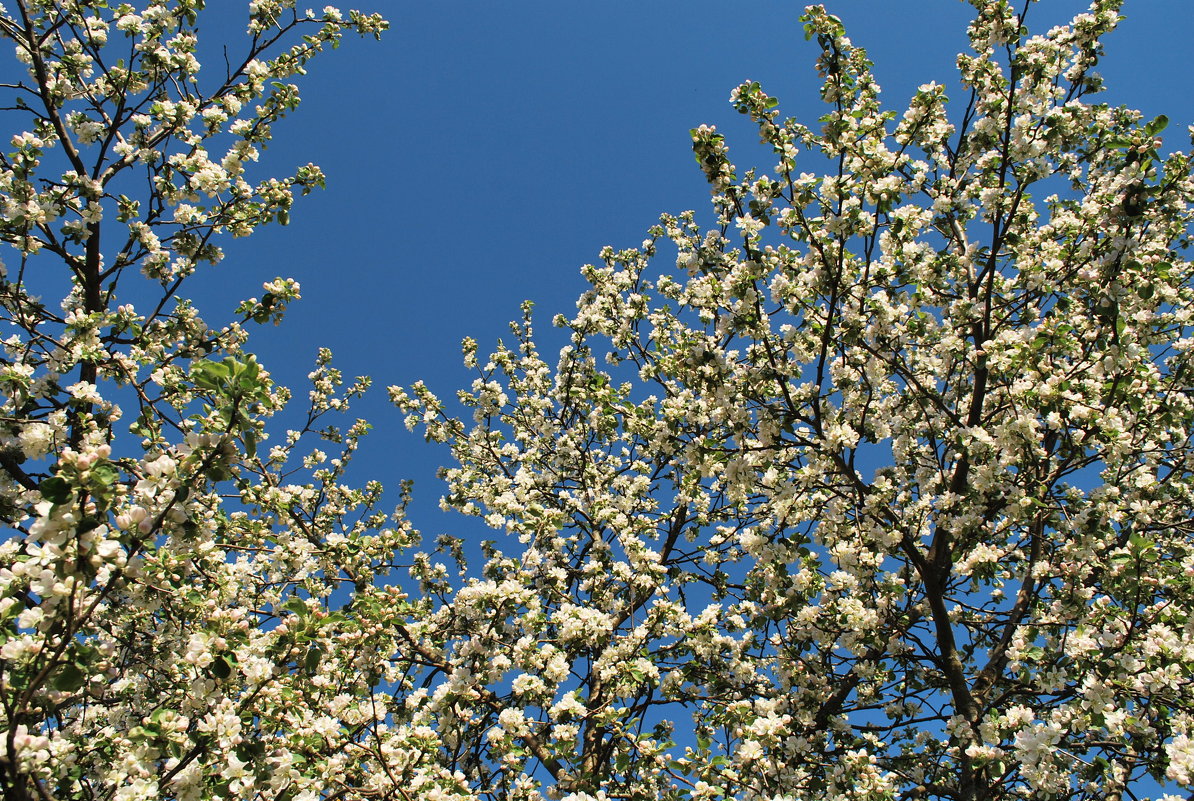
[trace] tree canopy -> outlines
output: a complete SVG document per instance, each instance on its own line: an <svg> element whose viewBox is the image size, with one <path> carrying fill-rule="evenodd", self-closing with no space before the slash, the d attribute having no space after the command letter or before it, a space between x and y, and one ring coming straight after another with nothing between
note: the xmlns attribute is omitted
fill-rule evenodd
<svg viewBox="0 0 1194 801"><path fill-rule="evenodd" d="M319 167L250 182L251 164L300 95L291 80L346 34L381 35L387 24L375 15L254 0L245 52L202 72L195 55L202 0L11 2L0 28L29 70L4 88L7 109L28 123L0 160L0 234L12 262L0 278L0 515L10 534L0 546L0 783L7 799L637 799L946 800L1139 798L1194 791L1194 448L1194 274L1187 258L1194 191L1189 155L1163 149L1167 119L1095 102L1103 37L1118 23L1121 0L1098 0L1068 25L1033 33L1030 3L977 0L952 100L943 83L922 85L903 112L885 110L867 55L823 6L804 10L804 37L816 45L825 111L815 127L787 117L757 82L739 85L730 101L754 122L772 163L745 170L714 127L692 130L693 150L712 190L712 216L664 215L639 248L603 250L573 313L553 318L568 344L549 359L536 343L529 304L507 344L463 347L477 380L450 405L422 384L388 391L410 427L451 449L443 503L496 529L482 545L447 536L426 545L378 481L355 486L345 471L369 424L341 421L370 380L347 381L321 351L302 412L251 353L251 326L278 322L300 287L282 276L236 307L236 322L211 328L185 293L189 277L221 260L220 237L287 220L294 197L324 184ZM38 298L57 279L65 288L58 308Z"/></svg>

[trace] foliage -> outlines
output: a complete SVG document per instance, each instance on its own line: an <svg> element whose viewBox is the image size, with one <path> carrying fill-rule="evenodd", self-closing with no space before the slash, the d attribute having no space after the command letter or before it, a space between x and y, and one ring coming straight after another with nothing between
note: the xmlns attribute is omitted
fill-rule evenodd
<svg viewBox="0 0 1194 801"><path fill-rule="evenodd" d="M144 9L23 2L0 25L26 52L30 81L10 88L34 121L3 162L3 238L21 253L20 271L2 281L4 318L14 327L3 363L3 515L16 534L0 547L0 678L8 731L0 763L7 798L623 798L864 799L1139 798L1159 782L1194 787L1193 633L1192 264L1185 259L1194 193L1188 155L1161 151L1167 120L1090 102L1102 38L1118 21L1119 0L1095 0L1088 13L1038 36L1004 0L972 0L971 52L959 56L961 113L938 84L922 85L902 115L883 110L867 56L821 6L806 9L827 108L819 132L779 115L777 102L751 81L730 96L778 160L770 176L733 165L724 136L706 125L693 131L694 153L712 188L715 225L704 229L692 212L663 218L640 248L604 251L573 316L555 319L570 339L553 366L536 347L529 312L487 360L466 339L465 360L478 370L463 421L423 385L389 391L412 425L453 450L445 504L501 530L474 571L462 540L439 543L458 573L422 550L404 516L378 513L381 486L347 487L342 472L368 425L319 428L369 385L348 386L321 353L305 425L261 455L267 421L290 397L243 348L246 323L276 321L298 286L281 278L238 308L241 323L210 330L178 290L198 264L219 260L213 237L285 218L293 193L322 183L318 168L250 186L243 170L298 94L282 80L346 31L379 33L380 18L328 9L311 21L276 3L250 3L251 55L212 92L199 93L193 33L201 2L152 2ZM73 279L60 316L31 296L25 264L60 259ZM160 291L136 309L115 294L127 266ZM316 433L341 447L338 460L299 445ZM100 227L119 243L110 265L100 252ZM203 143L230 142L226 158L211 161ZM45 177L51 154L66 161L62 177ZM676 269L652 267L671 248ZM139 410L124 428L119 403Z"/></svg>
<svg viewBox="0 0 1194 801"><path fill-rule="evenodd" d="M389 573L396 550L414 539L408 523L376 512L381 487L344 487L340 474L367 426L329 427L321 420L364 390L364 382L345 388L327 353L319 357L306 422L262 454L266 420L290 397L243 347L247 324L276 321L300 288L285 277L265 283L263 296L240 303L233 324L211 329L180 290L192 273L220 262L219 235L246 236L263 223L286 222L293 198L323 184L323 174L312 164L285 178L248 179L277 122L300 102L292 77L346 34L377 35L386 27L380 17L326 7L319 15L296 13L291 2L253 1L240 59L199 70L197 33L203 0L152 0L141 5L17 0L14 12L0 11L0 29L28 70L23 80L5 85L8 117L26 127L0 161L0 236L20 260L0 281L4 339L0 514L12 533L0 547L0 693L7 736L0 748L0 771L6 799L97 798L321 797L330 784L367 784L358 756L378 710L371 693L398 636L377 637L373 628L404 609L400 593L370 586L370 577ZM327 608L323 601L344 583L359 586L353 615ZM36 296L56 287L53 265L70 281L60 312ZM315 432L342 452L337 461L299 444Z"/></svg>

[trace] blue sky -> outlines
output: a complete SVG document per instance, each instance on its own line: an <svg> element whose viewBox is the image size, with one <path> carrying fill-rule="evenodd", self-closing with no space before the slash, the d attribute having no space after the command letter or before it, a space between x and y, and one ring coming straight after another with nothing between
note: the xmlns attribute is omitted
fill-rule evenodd
<svg viewBox="0 0 1194 801"><path fill-rule="evenodd" d="M355 410L377 426L358 459L357 478L416 479L413 521L429 535L466 526L435 511L441 489L433 472L448 454L405 432L398 413L385 402L384 386L423 379L444 397L473 378L459 363L459 341L467 334L486 347L505 334L523 299L535 300L541 332L556 312L569 312L584 285L578 271L604 245L635 246L661 213L707 208L708 189L690 151L689 129L703 123L717 124L746 165L757 152L751 127L726 102L731 88L749 78L781 100L781 113L811 124L822 113L813 63L816 45L805 41L798 18L804 3L775 0L609 0L599 3L562 3L543 0L397 3L375 0L394 26L381 42L353 40L314 64L303 84L304 105L275 131L276 141L263 156L263 168L279 173L313 160L329 173L328 190L300 200L289 227L276 227L228 245L227 260L202 279L201 308L214 320L238 298L259 294L261 281L285 274L301 281L304 297L280 328L255 330L250 345L279 379L304 395L303 379L319 346L332 347L345 374L372 374L376 390ZM921 82L950 83L972 8L959 0L833 0L826 5L843 19L854 42L868 49L888 107L899 110ZM1184 126L1194 120L1194 96L1186 47L1194 30L1194 6L1187 0L1126 0L1126 20L1108 40L1106 99L1171 117L1168 146L1187 149ZM1033 30L1044 30L1086 7L1076 0L1043 0L1030 11ZM219 27L239 24L238 2L209 2Z"/></svg>

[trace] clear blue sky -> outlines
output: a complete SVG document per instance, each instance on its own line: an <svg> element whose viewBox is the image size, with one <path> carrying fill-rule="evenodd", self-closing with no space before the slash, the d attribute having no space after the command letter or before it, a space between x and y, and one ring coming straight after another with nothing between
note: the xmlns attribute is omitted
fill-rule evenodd
<svg viewBox="0 0 1194 801"><path fill-rule="evenodd" d="M817 51L796 21L805 3L774 0L608 0L598 3L471 0L413 3L373 0L394 26L381 42L352 40L314 65L304 85L304 105L277 133L262 162L278 172L315 160L329 175L328 190L299 201L289 227L266 230L228 247L229 258L208 276L200 306L214 321L227 306L212 298L259 294L260 282L281 274L298 278L305 294L281 328L256 330L250 343L278 378L304 396L303 379L319 346L332 347L345 374L369 373L376 379L372 400L356 409L378 427L359 460L359 478L416 479L414 522L430 536L463 524L434 512L441 487L432 476L447 454L402 429L400 415L385 402L384 386L423 378L444 397L472 380L459 361L458 342L470 334L485 348L507 332L523 298L535 300L542 331L556 312L568 312L584 286L577 270L605 245L635 246L660 213L707 207L708 189L690 152L688 129L703 123L718 124L745 162L757 139L726 101L730 90L744 79L757 80L781 101L781 113L812 123L822 112L812 63ZM1172 118L1167 145L1186 150L1185 124L1194 121L1188 45L1194 32L1194 5L1188 0L1126 0L1127 19L1110 38L1102 71L1110 87L1106 99ZM919 83L951 81L972 8L959 0L830 0L829 9L843 18L854 42L868 48L888 106L899 111ZM1043 0L1032 9L1034 31L1062 22L1087 4L1073 0ZM209 12L240 20L233 0L209 2Z"/></svg>

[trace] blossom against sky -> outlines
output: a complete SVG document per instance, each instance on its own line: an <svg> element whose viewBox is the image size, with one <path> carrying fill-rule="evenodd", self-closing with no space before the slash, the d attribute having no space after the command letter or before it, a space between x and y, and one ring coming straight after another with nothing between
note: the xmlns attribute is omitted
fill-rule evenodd
<svg viewBox="0 0 1194 801"><path fill-rule="evenodd" d="M535 301L538 329L546 331L555 312L568 312L585 286L578 272L604 245L635 246L662 212L707 211L708 187L692 156L689 130L701 124L717 124L742 164L770 164L749 123L726 102L732 88L751 78L780 100L781 114L812 125L823 112L813 62L818 51L797 22L805 3L762 0L726 4L703 0L563 4L540 1L395 4L360 0L363 9L384 11L393 25L381 42L351 41L315 65L303 86L303 107L276 131L276 141L262 156L265 170L278 173L313 160L328 173L328 189L299 200L290 226L263 229L247 240L229 243L227 261L209 272L200 306L212 317L277 275L295 276L304 289L281 328L254 331L251 346L282 382L300 390L319 347L330 346L346 375L371 374L378 389L354 411L371 419L378 433L363 447L358 470L392 484L403 476L416 478L414 522L432 536L454 522L421 520L418 509L433 509L442 489L432 476L447 454L406 433L381 387L423 379L445 397L473 380L458 356L460 340L471 335L486 353L527 298ZM869 50L888 107L901 112L918 85L934 80L950 87L972 7L958 0L829 0L828 9L842 18L853 41ZM1108 85L1105 100L1171 117L1165 148L1188 149L1185 126L1194 119L1187 46L1194 31L1194 7L1185 0L1126 0L1121 28L1112 35L1101 71ZM1042 0L1029 11L1030 28L1042 32L1086 8L1081 0ZM210 3L221 29L236 30L242 12L224 12L230 3ZM956 93L956 115L965 99Z"/></svg>

